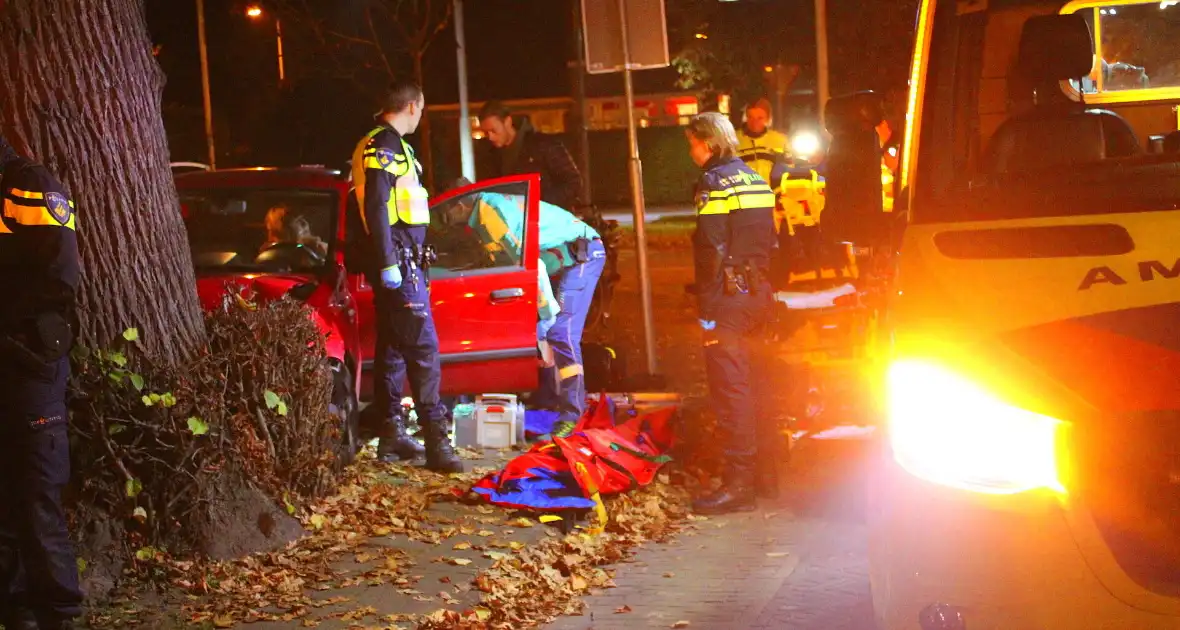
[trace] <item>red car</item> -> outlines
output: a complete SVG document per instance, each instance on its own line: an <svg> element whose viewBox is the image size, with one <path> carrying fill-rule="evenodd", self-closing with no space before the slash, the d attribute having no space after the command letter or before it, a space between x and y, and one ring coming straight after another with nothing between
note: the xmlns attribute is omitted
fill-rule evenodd
<svg viewBox="0 0 1180 630"><path fill-rule="evenodd" d="M315 168L278 169L258 168L185 173L176 177L203 305L216 308L229 285L253 288L262 298L278 298L287 293L310 304L326 337L329 358L337 375L334 401L349 420L350 440L357 440L356 412L362 372L371 366L375 339L373 292L359 269L348 267L351 240L365 235L352 233L347 209L350 181L337 171ZM539 180L534 174L486 181L446 193L433 201L429 241L437 249L438 259L429 271L433 309L440 341L443 396L489 392L528 392L537 386L537 311ZM519 266L495 261L462 217L470 215L473 197L484 192L497 192L520 202L526 218L516 230L524 248Z"/></svg>

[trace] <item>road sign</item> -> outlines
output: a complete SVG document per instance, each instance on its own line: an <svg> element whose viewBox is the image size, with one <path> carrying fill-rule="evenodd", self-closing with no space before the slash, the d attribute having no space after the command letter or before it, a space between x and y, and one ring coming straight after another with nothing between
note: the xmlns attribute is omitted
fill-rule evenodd
<svg viewBox="0 0 1180 630"><path fill-rule="evenodd" d="M622 37L622 24L618 0L581 0L586 62L586 71L590 74L602 74L618 72L624 70L624 57ZM664 0L625 0L629 35L627 39L631 70L662 68L670 65Z"/></svg>

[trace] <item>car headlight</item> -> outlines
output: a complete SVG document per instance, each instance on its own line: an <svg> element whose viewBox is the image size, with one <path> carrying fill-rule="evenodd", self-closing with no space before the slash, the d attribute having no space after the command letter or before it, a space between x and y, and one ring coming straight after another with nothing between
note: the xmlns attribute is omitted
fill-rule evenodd
<svg viewBox="0 0 1180 630"><path fill-rule="evenodd" d="M792 151L796 157L807 159L816 154L820 148L820 139L816 134L809 132L801 132L792 137Z"/></svg>
<svg viewBox="0 0 1180 630"><path fill-rule="evenodd" d="M887 384L889 432L894 459L903 469L919 478L947 486L988 494L1013 494L1044 488L1064 492L1058 465L1058 445L1066 423L1004 403L973 383L946 369L928 362L904 360L890 365Z"/></svg>

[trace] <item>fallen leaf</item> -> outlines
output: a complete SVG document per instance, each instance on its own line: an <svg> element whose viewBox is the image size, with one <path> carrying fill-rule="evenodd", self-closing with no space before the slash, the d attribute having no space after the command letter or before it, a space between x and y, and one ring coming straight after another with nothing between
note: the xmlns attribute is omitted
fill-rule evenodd
<svg viewBox="0 0 1180 630"><path fill-rule="evenodd" d="M221 616L216 616L211 620L216 628L229 628L234 625L234 621L232 617L227 615L219 615Z"/></svg>
<svg viewBox="0 0 1180 630"><path fill-rule="evenodd" d="M494 535L494 532L486 530L481 530L476 533L477 536L484 537L490 537Z"/></svg>
<svg viewBox="0 0 1180 630"><path fill-rule="evenodd" d="M692 624L688 621L682 620L676 622L672 624L671 628L683 628L687 627Z"/></svg>
<svg viewBox="0 0 1180 630"><path fill-rule="evenodd" d="M675 574L674 572L665 572L663 575L664 578L672 578L676 575Z"/></svg>
<svg viewBox="0 0 1180 630"><path fill-rule="evenodd" d="M785 557L790 554L787 552L768 552L765 556L772 558L776 558Z"/></svg>
<svg viewBox="0 0 1180 630"><path fill-rule="evenodd" d="M471 564L472 560L464 558L451 558L447 560L451 564L458 566L466 566Z"/></svg>
<svg viewBox="0 0 1180 630"><path fill-rule="evenodd" d="M468 542L460 542L453 545L453 550L466 550L471 549L471 544Z"/></svg>
<svg viewBox="0 0 1180 630"><path fill-rule="evenodd" d="M534 522L530 519L526 517L520 517L513 520L508 523L509 525L524 528L528 528L533 526Z"/></svg>
<svg viewBox="0 0 1180 630"><path fill-rule="evenodd" d="M627 605L623 605L615 609L614 612L616 614L624 614L632 612L632 608Z"/></svg>

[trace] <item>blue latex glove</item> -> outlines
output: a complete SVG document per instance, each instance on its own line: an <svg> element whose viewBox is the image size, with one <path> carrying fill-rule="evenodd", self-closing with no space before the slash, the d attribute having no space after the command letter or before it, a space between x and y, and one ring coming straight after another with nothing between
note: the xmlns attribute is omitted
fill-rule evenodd
<svg viewBox="0 0 1180 630"><path fill-rule="evenodd" d="M396 289L400 287L402 283L402 275L399 266L391 266L381 271L380 277L382 286L387 289Z"/></svg>
<svg viewBox="0 0 1180 630"><path fill-rule="evenodd" d="M716 321L705 320L701 319L703 320L699 320L700 325L703 330L707 331L711 331L715 329L716 325Z"/></svg>

